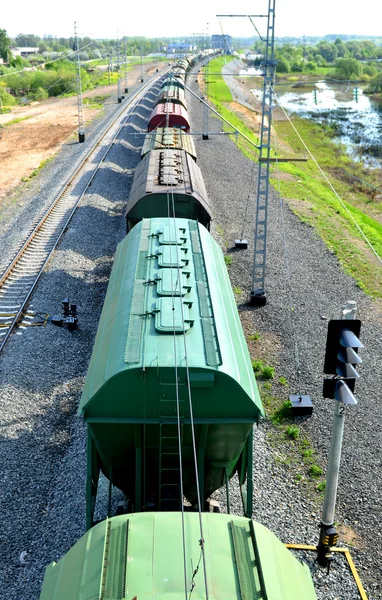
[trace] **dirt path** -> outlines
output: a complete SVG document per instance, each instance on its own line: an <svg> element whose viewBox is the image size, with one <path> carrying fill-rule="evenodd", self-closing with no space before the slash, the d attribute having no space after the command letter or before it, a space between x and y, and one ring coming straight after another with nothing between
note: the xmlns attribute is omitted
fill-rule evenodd
<svg viewBox="0 0 382 600"><path fill-rule="evenodd" d="M11 113L0 115L0 203L21 181L30 177L45 161L54 156L63 144L76 132L78 123L77 97L54 98L41 102L36 102L23 107L16 107ZM84 98L91 98L97 96L111 96L110 102L115 100L117 85L99 87L84 93ZM134 85L140 80L140 65L132 69L129 73L128 81L129 85ZM88 107L84 106L84 114L86 124L103 108ZM153 75L155 71L155 66L147 63L144 67L145 76ZM16 119L24 119L17 123L6 124ZM158 67L166 67L164 63Z"/></svg>

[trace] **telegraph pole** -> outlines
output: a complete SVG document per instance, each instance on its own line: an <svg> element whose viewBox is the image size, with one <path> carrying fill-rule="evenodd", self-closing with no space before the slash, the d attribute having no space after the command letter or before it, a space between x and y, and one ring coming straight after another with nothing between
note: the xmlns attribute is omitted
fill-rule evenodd
<svg viewBox="0 0 382 600"><path fill-rule="evenodd" d="M208 140L209 138L208 134L209 128L209 107L204 103L203 122L203 129L202 140ZM209 88L209 57L207 57L207 61L204 72L204 80L205 82L204 95L206 102L208 102ZM207 51L209 44L209 23L207 23L206 35L205 42L205 48Z"/></svg>
<svg viewBox="0 0 382 600"><path fill-rule="evenodd" d="M145 82L144 81L143 74L143 52L142 45L142 41L141 39L140 49L141 67L141 83Z"/></svg>
<svg viewBox="0 0 382 600"><path fill-rule="evenodd" d="M128 93L128 83L127 64L128 64L127 57L127 42L125 45L124 58L125 56L125 83L124 92L127 93Z"/></svg>
<svg viewBox="0 0 382 600"><path fill-rule="evenodd" d="M112 62L112 49L110 49L108 59L108 79L109 87L111 84L111 80Z"/></svg>
<svg viewBox="0 0 382 600"><path fill-rule="evenodd" d="M76 71L77 102L78 110L78 135L79 143L83 143L85 140L84 119L83 108L82 93L81 70L79 52L78 38L77 31L77 26L75 21L74 23L74 29L75 47L77 68Z"/></svg>
<svg viewBox="0 0 382 600"><path fill-rule="evenodd" d="M118 103L121 103L122 101L121 85L120 70L121 65L120 62L120 49L119 34L117 29L117 71L118 75L117 82L117 97Z"/></svg>

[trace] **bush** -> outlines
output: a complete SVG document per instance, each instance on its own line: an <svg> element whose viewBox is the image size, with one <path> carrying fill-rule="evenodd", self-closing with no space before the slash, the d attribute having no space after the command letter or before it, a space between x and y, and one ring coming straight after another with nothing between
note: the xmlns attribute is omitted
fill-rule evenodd
<svg viewBox="0 0 382 600"><path fill-rule="evenodd" d="M309 475L312 477L317 477L321 476L323 472L321 468L317 465L312 465L309 470Z"/></svg>
<svg viewBox="0 0 382 600"><path fill-rule="evenodd" d="M368 88L364 91L367 93L378 93L382 92L382 73L380 73L374 77L370 80Z"/></svg>
<svg viewBox="0 0 382 600"><path fill-rule="evenodd" d="M0 96L3 106L14 106L16 103L16 98L4 90L0 89Z"/></svg>
<svg viewBox="0 0 382 600"><path fill-rule="evenodd" d="M306 69L310 71L314 71L317 67L316 63L313 61L309 61L306 66Z"/></svg>
<svg viewBox="0 0 382 600"><path fill-rule="evenodd" d="M300 436L300 431L299 427L294 425L291 425L286 428L285 432L288 438L295 440L296 439Z"/></svg>
<svg viewBox="0 0 382 600"><path fill-rule="evenodd" d="M276 69L277 73L289 73L290 71L290 63L284 58L279 59L277 65Z"/></svg>
<svg viewBox="0 0 382 600"><path fill-rule="evenodd" d="M35 101L39 101L47 99L49 96L48 92L41 87L39 87L34 90L30 91L28 94L28 98L29 98Z"/></svg>
<svg viewBox="0 0 382 600"><path fill-rule="evenodd" d="M269 366L265 366L262 371L261 374L261 376L265 379L273 379L275 374L275 370L274 367Z"/></svg>

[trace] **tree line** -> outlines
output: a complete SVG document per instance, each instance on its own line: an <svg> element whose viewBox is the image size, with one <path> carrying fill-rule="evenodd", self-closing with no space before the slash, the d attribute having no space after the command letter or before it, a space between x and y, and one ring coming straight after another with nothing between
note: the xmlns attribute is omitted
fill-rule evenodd
<svg viewBox="0 0 382 600"><path fill-rule="evenodd" d="M304 43L304 39L297 44L287 43L277 43L275 47L275 57L278 61L277 68L277 73L313 73L322 67L326 67L325 77L341 80L362 80L370 82L368 91L373 93L382 91L381 87L382 59L382 46L370 40L353 40L345 41L337 37L333 42L322 40L317 43ZM254 52L261 54L265 49L264 43L257 41L252 48ZM262 62L259 57L258 62Z"/></svg>

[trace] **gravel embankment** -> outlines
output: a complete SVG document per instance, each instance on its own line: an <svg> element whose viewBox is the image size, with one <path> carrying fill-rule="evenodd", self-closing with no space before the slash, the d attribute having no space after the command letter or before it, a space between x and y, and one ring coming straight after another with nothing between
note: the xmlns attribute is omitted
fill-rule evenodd
<svg viewBox="0 0 382 600"><path fill-rule="evenodd" d="M46 563L59 558L76 542L85 529L85 430L76 412L88 365L116 246L125 234L123 214L143 137L128 135L141 126L151 108L147 101L132 125L127 127L93 182L91 192L84 199L33 297L33 309L50 315L59 312L61 299L66 296L78 303L80 329L73 333L50 326L25 329L11 340L0 360L2 442L0 446L0 460L3 466L0 506L3 524L0 547L0 590L7 590L7 600L37 600ZM360 549L352 553L371 600L382 599L382 587L379 509L381 431L379 427L377 393L381 383L380 357L381 317L375 306L342 271L337 262L313 231L285 208L284 216L292 276L292 298L302 363L302 389L313 397L315 407L313 418L300 426L312 440L321 465L325 466L329 443L333 403L321 397L322 369L327 323L321 316L337 316L344 301L356 298L363 323L362 339L365 345L362 355L365 364L357 388L360 404L347 413L337 518L357 532ZM255 436L254 464L255 492L254 517L271 528L283 541L316 543L321 504L305 497L303 488L277 458L281 452L269 444L266 433L267 426L261 425ZM274 359L278 374L287 378L292 390L296 389L292 337L289 325L283 239L278 198L271 196L270 205L269 242L267 281L268 304L262 309L248 309L244 292L240 309L246 327L261 334L260 344ZM212 136L207 142L196 140L198 159L214 209L214 234L229 248L240 233L252 165L226 136ZM318 599L355 600L358 596L344 562L339 558L328 577L319 569L315 577ZM43 172L47 178L41 189L41 198L48 195L43 186L64 177L81 148L74 145L64 149ZM232 254L231 279L234 286L249 290L252 256L251 243L248 250ZM25 199L24 214L13 221L20 230L28 227L28 216L41 208L37 199ZM202 131L202 108L197 100L189 99L193 130ZM243 233L250 240L252 236L253 201ZM240 511L237 489L233 483L233 510ZM11 249L13 243L0 239L0 248ZM211 117L210 126L219 129L218 121Z"/></svg>
<svg viewBox="0 0 382 600"><path fill-rule="evenodd" d="M257 167L251 183L253 164L235 147L227 136L211 136L209 141L195 140L199 165L203 172L208 193L214 209L213 233L233 259L229 272L233 287L241 288L239 310L247 333L259 333L261 337L257 343L267 362L276 366L276 374L287 379L292 393L307 393L313 398L314 410L312 418L300 423L302 433L309 437L317 454L316 461L325 471L330 441L334 401L322 399L323 366L328 318L339 318L342 305L348 300L357 300L358 316L362 321L362 341L366 347L361 352L363 363L356 389L359 405L347 410L336 518L354 538L350 549L370 600L382 599L382 535L380 523L381 457L382 436L380 427L378 393L381 386L381 356L382 322L380 306L365 295L342 270L335 256L330 253L311 227L299 220L286 205L282 208L276 193L271 190L269 205L268 246L266 283L267 305L262 308L250 308L246 303L251 284ZM302 485L296 481L296 468L288 465L287 443L275 448L267 438L268 425L264 424L256 431L254 457L254 517L271 529L285 542L317 544L322 502L320 495L306 498ZM356 599L358 595L350 574L342 559L338 559L332 569L328 580L321 570L314 576L319 598ZM247 218L244 225L244 236L249 242L249 250L235 251L234 240L241 237L249 188L252 192ZM200 103L192 97L189 101L193 130L202 131ZM294 338L291 327L291 317L294 321L301 363L301 382L299 391L294 360ZM286 243L291 277L291 311L290 306L285 258ZM218 120L213 117L209 119L211 131L221 130ZM233 509L240 511L241 503L236 489L237 502ZM306 477L306 468L302 463L298 473ZM346 538L340 536L340 546L346 546ZM283 232L283 221L285 225L285 242Z"/></svg>

